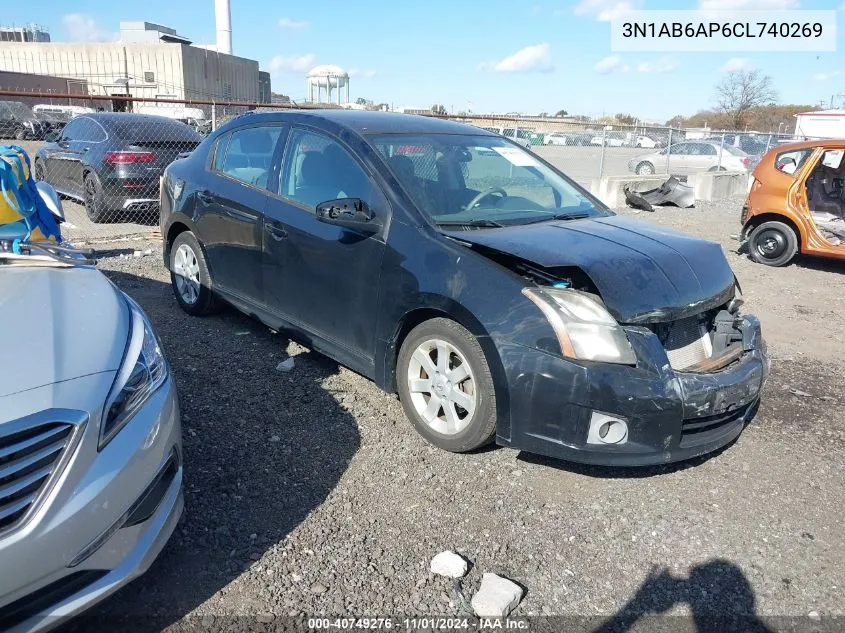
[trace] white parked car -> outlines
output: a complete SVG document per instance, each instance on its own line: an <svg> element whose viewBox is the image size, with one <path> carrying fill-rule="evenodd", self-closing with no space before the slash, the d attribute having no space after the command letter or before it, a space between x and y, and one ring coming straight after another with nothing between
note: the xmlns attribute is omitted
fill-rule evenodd
<svg viewBox="0 0 845 633"><path fill-rule="evenodd" d="M604 144L608 147L622 147L624 144L624 139L620 137L608 135L606 136L596 135L590 141L590 145L595 146L601 146Z"/></svg>
<svg viewBox="0 0 845 633"><path fill-rule="evenodd" d="M688 141L675 144L663 150L637 156L628 162L628 170L639 175L650 175L666 169L668 159L668 173L681 175L707 171L734 171L747 172L751 164L751 157L738 148L726 145L721 150L720 160L720 143L712 141Z"/></svg>
<svg viewBox="0 0 845 633"><path fill-rule="evenodd" d="M652 149L657 147L658 143L654 140L647 136L637 136L635 143L636 147Z"/></svg>
<svg viewBox="0 0 845 633"><path fill-rule="evenodd" d="M544 136L544 145L566 145L570 144L567 136L561 133L552 133Z"/></svg>

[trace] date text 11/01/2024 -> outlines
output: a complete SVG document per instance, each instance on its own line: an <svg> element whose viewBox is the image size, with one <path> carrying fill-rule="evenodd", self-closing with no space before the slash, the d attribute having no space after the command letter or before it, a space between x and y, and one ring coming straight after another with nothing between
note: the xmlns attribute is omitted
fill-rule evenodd
<svg viewBox="0 0 845 633"><path fill-rule="evenodd" d="M625 22L621 31L624 38L717 38L797 38L822 37L824 30L822 23L774 22L711 22L707 23L653 22Z"/></svg>
<svg viewBox="0 0 845 633"><path fill-rule="evenodd" d="M528 631L530 624L527 619L491 617L469 618L435 617L400 618L379 617L381 618L309 618L307 624L309 630L359 630L363 629L376 630L412 631L482 630L503 630Z"/></svg>

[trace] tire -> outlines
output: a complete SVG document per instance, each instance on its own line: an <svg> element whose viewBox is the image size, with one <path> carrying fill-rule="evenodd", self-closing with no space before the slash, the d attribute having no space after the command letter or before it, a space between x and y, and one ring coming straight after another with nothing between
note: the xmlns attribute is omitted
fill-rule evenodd
<svg viewBox="0 0 845 633"><path fill-rule="evenodd" d="M399 351L397 371L398 391L405 413L417 431L431 444L444 450L457 453L471 451L492 442L496 427L496 396L492 376L483 351L476 338L460 324L445 318L435 318L418 325L406 337ZM453 385L449 378L462 377ZM437 398L436 411L432 405L433 397ZM427 357L427 363L419 362ZM416 383L412 389L411 380Z"/></svg>
<svg viewBox="0 0 845 633"><path fill-rule="evenodd" d="M775 267L780 267L789 264L798 252L798 237L793 228L783 222L775 221L769 221L761 224L753 229L749 237L749 253L752 260L758 263Z"/></svg>
<svg viewBox="0 0 845 633"><path fill-rule="evenodd" d="M653 164L647 161L643 161L637 165L635 171L637 175L653 175L655 172L655 168Z"/></svg>
<svg viewBox="0 0 845 633"><path fill-rule="evenodd" d="M46 175L43 163L41 160L35 159L33 166L33 179L36 181L46 181Z"/></svg>
<svg viewBox="0 0 845 633"><path fill-rule="evenodd" d="M95 172L87 172L84 176L83 180L84 204L87 216L92 223L101 223L108 222L111 214L106 209L102 190L102 186L98 177Z"/></svg>
<svg viewBox="0 0 845 633"><path fill-rule="evenodd" d="M724 167L716 166L714 166L710 168L709 167L708 172L716 172L724 171L728 170Z"/></svg>
<svg viewBox="0 0 845 633"><path fill-rule="evenodd" d="M206 316L219 311L220 306L219 301L212 291L213 286L211 276L203 250L195 236L192 232L186 231L176 237L169 249L169 265L172 290L181 309L192 316Z"/></svg>

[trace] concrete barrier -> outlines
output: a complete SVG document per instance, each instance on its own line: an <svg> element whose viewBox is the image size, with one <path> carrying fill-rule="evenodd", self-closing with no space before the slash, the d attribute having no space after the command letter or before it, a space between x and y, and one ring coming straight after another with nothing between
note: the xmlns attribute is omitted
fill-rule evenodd
<svg viewBox="0 0 845 633"><path fill-rule="evenodd" d="M661 175L641 176L633 175L631 176L615 176L592 180L590 184L590 192L605 204L612 208L624 207L626 204L623 187L630 184L637 191L643 191L659 187L669 176Z"/></svg>
<svg viewBox="0 0 845 633"><path fill-rule="evenodd" d="M693 186L696 200L711 201L747 195L750 174L745 172L715 171L717 172L705 172L688 176L688 184Z"/></svg>
<svg viewBox="0 0 845 633"><path fill-rule="evenodd" d="M750 174L743 172L717 171L719 172L704 172L688 176L686 183L693 187L696 200L709 201L745 196L749 190ZM635 191L644 191L658 187L670 177L666 174L657 174L648 176L609 176L590 181L590 192L611 208L617 208L626 206L623 187L630 184Z"/></svg>

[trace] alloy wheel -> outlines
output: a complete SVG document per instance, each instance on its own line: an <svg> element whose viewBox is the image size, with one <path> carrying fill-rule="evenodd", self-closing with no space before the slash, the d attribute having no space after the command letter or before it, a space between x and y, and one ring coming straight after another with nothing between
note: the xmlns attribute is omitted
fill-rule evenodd
<svg viewBox="0 0 845 633"><path fill-rule="evenodd" d="M173 270L175 274L176 289L179 295L184 302L191 305L195 303L199 297L200 283L199 265L196 255L191 247L186 244L181 244L174 255L173 262Z"/></svg>
<svg viewBox="0 0 845 633"><path fill-rule="evenodd" d="M456 347L441 339L429 339L420 344L411 356L408 373L408 387L413 405L420 416L432 430L445 435L454 435L465 429L471 421L477 405L476 381L472 370L466 358Z"/></svg>

